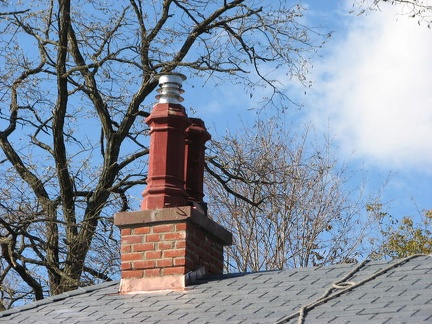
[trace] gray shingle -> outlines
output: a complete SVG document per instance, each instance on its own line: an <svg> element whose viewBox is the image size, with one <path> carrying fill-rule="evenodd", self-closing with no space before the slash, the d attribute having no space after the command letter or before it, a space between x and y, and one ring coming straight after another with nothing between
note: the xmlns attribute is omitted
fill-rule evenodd
<svg viewBox="0 0 432 324"><path fill-rule="evenodd" d="M334 266L254 273L208 277L184 291L171 291L129 295L117 295L118 282L111 282L83 288L0 313L0 323L140 323L275 323L289 315L299 311L300 307L311 303L320 298L331 286L357 267L353 264L334 265ZM411 323L432 321L432 256L419 256L390 269L374 279L365 282L360 286L349 289L342 294L306 311L305 316L305 323ZM394 264L399 261L376 261L367 263L347 280L358 284L378 271ZM294 317L286 323L296 323L298 317Z"/></svg>

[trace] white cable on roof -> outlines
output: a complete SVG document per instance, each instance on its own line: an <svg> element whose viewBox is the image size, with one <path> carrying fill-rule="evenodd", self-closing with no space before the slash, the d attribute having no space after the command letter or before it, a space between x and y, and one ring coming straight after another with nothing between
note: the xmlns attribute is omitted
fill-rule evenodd
<svg viewBox="0 0 432 324"><path fill-rule="evenodd" d="M356 283L347 281L346 280L359 271L370 261L366 260L357 265L357 266L341 279L331 284L331 287L326 290L323 295L316 300L308 304L303 306L296 312L292 314L282 318L277 321L276 324L281 324L286 323L294 318L298 317L298 324L303 324L308 311L324 303L368 282L376 278L390 270L399 266L417 257L424 256L424 254L416 254L400 260L376 272L364 279ZM331 294L336 288L338 290Z"/></svg>

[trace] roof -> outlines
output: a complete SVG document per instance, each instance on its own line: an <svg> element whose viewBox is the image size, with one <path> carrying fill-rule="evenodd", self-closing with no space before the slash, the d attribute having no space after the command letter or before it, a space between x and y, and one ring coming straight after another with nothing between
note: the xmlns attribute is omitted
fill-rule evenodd
<svg viewBox="0 0 432 324"><path fill-rule="evenodd" d="M357 264L344 264L321 267L239 274L227 274L215 277L208 277L182 291L171 291L121 295L117 293L119 282L110 282L82 288L0 313L0 323L137 323L141 322L150 323L298 323L298 312L303 309L303 323L401 323L432 322L432 256L416 256L407 259L388 261L374 261ZM331 289L333 283L339 283L339 289Z"/></svg>

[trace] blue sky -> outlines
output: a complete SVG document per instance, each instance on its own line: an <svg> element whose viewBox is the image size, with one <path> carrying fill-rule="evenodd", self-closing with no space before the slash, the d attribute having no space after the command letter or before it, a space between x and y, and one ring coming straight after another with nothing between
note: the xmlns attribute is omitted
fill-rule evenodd
<svg viewBox="0 0 432 324"><path fill-rule="evenodd" d="M302 3L308 8L305 18L315 26L323 26L334 32L325 46L312 57L309 78L314 85L307 89L281 73L279 81L285 85L289 96L304 106L300 109L294 107L284 115L288 123L312 122L318 130L329 134L335 141L335 150L342 161L349 161L353 169L365 169L367 173L370 190L377 189L389 178L383 192L383 200L388 203L389 211L394 217L416 216L419 210L431 209L432 159L432 92L430 84L432 72L432 31L416 20L400 14L401 8L383 4L379 10L357 15L349 12L353 7L353 1L334 1L311 1ZM235 88L224 86L212 87L204 85L192 87L192 80L185 82L185 107L191 106L198 111L197 115L204 119L212 133L223 133L225 129L235 129L240 119L247 119L254 114L246 110L256 104L255 99Z"/></svg>

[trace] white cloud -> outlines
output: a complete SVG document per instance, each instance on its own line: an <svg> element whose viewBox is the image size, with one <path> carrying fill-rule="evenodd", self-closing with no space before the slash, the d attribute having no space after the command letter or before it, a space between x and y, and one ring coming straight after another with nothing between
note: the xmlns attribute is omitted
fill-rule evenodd
<svg viewBox="0 0 432 324"><path fill-rule="evenodd" d="M378 12L364 16L350 18L351 23L343 36L329 43L330 47L324 59L316 65L315 72L318 77L315 86L319 111L315 113L315 119L327 122L328 117L343 150L350 153L355 150L357 156L379 167L395 170L412 170L420 168L428 172L432 172L432 32L424 26L418 26L417 21L404 16L396 17L393 7L384 7L382 12Z"/></svg>

